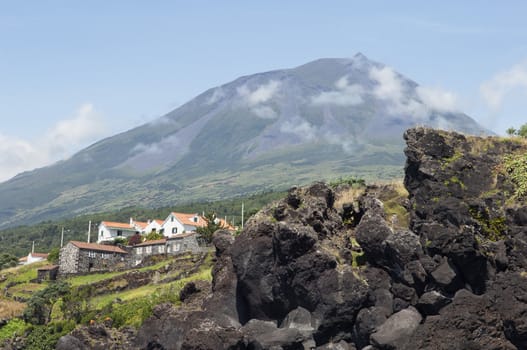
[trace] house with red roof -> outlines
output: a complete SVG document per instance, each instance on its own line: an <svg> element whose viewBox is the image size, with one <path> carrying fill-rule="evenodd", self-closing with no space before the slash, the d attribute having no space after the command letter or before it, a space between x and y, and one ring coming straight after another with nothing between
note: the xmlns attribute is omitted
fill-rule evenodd
<svg viewBox="0 0 527 350"><path fill-rule="evenodd" d="M132 218L130 223L123 223L107 221L103 221L99 224L98 231L98 236L97 243L105 242L109 242L114 240L117 238L127 238L133 235L137 232L142 232L134 224Z"/></svg>
<svg viewBox="0 0 527 350"><path fill-rule="evenodd" d="M24 265L46 260L48 258L48 254L47 253L43 253L31 252L26 256L19 259L19 264Z"/></svg>

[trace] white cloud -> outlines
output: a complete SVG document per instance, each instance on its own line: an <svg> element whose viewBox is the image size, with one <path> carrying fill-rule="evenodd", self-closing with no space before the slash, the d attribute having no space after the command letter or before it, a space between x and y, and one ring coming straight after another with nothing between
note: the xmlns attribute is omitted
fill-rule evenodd
<svg viewBox="0 0 527 350"><path fill-rule="evenodd" d="M268 119L275 119L277 116L277 114L271 107L267 106L256 106L251 109L255 114L261 118Z"/></svg>
<svg viewBox="0 0 527 350"><path fill-rule="evenodd" d="M255 106L259 104L264 103L271 99L278 91L281 86L281 82L272 80L265 84L260 86L256 89L254 91L250 91L248 87L245 84L237 89L239 95L245 99L249 106Z"/></svg>
<svg viewBox="0 0 527 350"><path fill-rule="evenodd" d="M294 120L284 122L280 127L280 131L284 133L290 133L295 135L306 141L312 141L316 140L317 134L317 129L312 125L306 121L299 118L292 119Z"/></svg>
<svg viewBox="0 0 527 350"><path fill-rule="evenodd" d="M416 90L417 94L422 102L428 107L435 110L440 111L453 111L457 110L458 100L456 95L448 91L437 88L426 87L422 86L418 86Z"/></svg>
<svg viewBox="0 0 527 350"><path fill-rule="evenodd" d="M381 99L390 100L399 103L402 101L404 94L402 82L396 74L394 70L388 67L378 68L372 67L370 71L370 78L377 82L377 86L375 86L373 90L373 94L377 97Z"/></svg>
<svg viewBox="0 0 527 350"><path fill-rule="evenodd" d="M376 82L376 86L373 88L372 92L374 96L387 102L387 108L390 113L395 114L404 115L417 121L421 120L427 116L429 112L429 108L427 106L413 98L409 98L406 89L401 80L393 69L389 67L378 68L372 67L369 73L371 79L372 79Z"/></svg>
<svg viewBox="0 0 527 350"><path fill-rule="evenodd" d="M102 120L91 104L83 104L71 118L59 122L53 127L44 133L42 137L29 140L0 134L0 181L6 180L23 171L30 170L48 165L51 163L70 156L76 151L103 136L106 136L109 131L105 128Z"/></svg>
<svg viewBox="0 0 527 350"><path fill-rule="evenodd" d="M272 80L267 83L259 86L255 90L251 91L247 85L243 85L237 88L237 93L241 98L242 104L248 106L252 112L261 118L269 119L273 119L277 117L277 115L273 108L264 104L273 98L280 90L282 83L276 80Z"/></svg>
<svg viewBox="0 0 527 350"><path fill-rule="evenodd" d="M500 109L506 96L518 88L527 94L527 62L523 62L515 65L509 69L498 73L488 81L481 84L480 91L487 104L491 109L496 110Z"/></svg>
<svg viewBox="0 0 527 350"><path fill-rule="evenodd" d="M216 103L224 97L225 97L225 93L221 87L217 87L219 88L215 88L212 94L208 99L206 103L209 105Z"/></svg>
<svg viewBox="0 0 527 350"><path fill-rule="evenodd" d="M358 105L363 103L363 95L364 91L361 85L354 84L350 85L346 76L344 76L334 83L337 90L321 92L320 94L312 97L311 102L316 105L321 105L332 104L342 106L349 106Z"/></svg>

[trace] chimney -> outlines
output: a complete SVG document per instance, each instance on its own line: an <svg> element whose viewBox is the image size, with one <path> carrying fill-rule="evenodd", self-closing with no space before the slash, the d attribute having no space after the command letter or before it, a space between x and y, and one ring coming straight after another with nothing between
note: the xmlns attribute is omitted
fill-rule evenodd
<svg viewBox="0 0 527 350"><path fill-rule="evenodd" d="M134 222L133 217L130 217L130 226L133 226L134 224Z"/></svg>

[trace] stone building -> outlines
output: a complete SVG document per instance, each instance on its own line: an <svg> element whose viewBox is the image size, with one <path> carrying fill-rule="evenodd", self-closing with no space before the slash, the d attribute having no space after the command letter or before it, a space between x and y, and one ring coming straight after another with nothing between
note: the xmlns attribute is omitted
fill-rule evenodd
<svg viewBox="0 0 527 350"><path fill-rule="evenodd" d="M105 245L75 241L71 241L61 249L59 261L59 273L64 274L85 273L89 272L115 270L120 268L124 268L127 264L128 256L128 252L117 246Z"/></svg>
<svg viewBox="0 0 527 350"><path fill-rule="evenodd" d="M69 274L84 273L102 271L113 271L127 268L135 266L141 263L145 257L156 255L175 255L187 252L196 253L207 251L209 247L198 242L198 234L193 232L170 236L162 239L143 242L133 246L121 247L116 246L75 241L71 241L61 249L59 260L59 274Z"/></svg>
<svg viewBox="0 0 527 350"><path fill-rule="evenodd" d="M195 233L184 233L186 234L172 235L172 236L157 240L147 241L130 247L131 253L131 260L133 265L138 265L147 256L164 254L167 255L176 255L185 252L199 253L207 249L198 243L197 234Z"/></svg>
<svg viewBox="0 0 527 350"><path fill-rule="evenodd" d="M56 280L58 274L59 266L57 265L48 265L37 269L37 280L39 283L45 280Z"/></svg>

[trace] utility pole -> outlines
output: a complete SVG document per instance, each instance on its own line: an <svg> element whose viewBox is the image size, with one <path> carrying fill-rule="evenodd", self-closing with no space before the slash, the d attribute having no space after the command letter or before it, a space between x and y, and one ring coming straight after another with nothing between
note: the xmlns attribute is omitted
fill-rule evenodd
<svg viewBox="0 0 527 350"><path fill-rule="evenodd" d="M60 245L61 249L63 247L64 231L64 226L62 226L61 237L61 241Z"/></svg>
<svg viewBox="0 0 527 350"><path fill-rule="evenodd" d="M89 221L88 234L87 243L90 243L91 229L91 220Z"/></svg>
<svg viewBox="0 0 527 350"><path fill-rule="evenodd" d="M243 231L244 225L244 202L242 202L241 217L241 227Z"/></svg>
<svg viewBox="0 0 527 350"><path fill-rule="evenodd" d="M36 241L32 241L32 252L30 253L34 254L35 242Z"/></svg>

